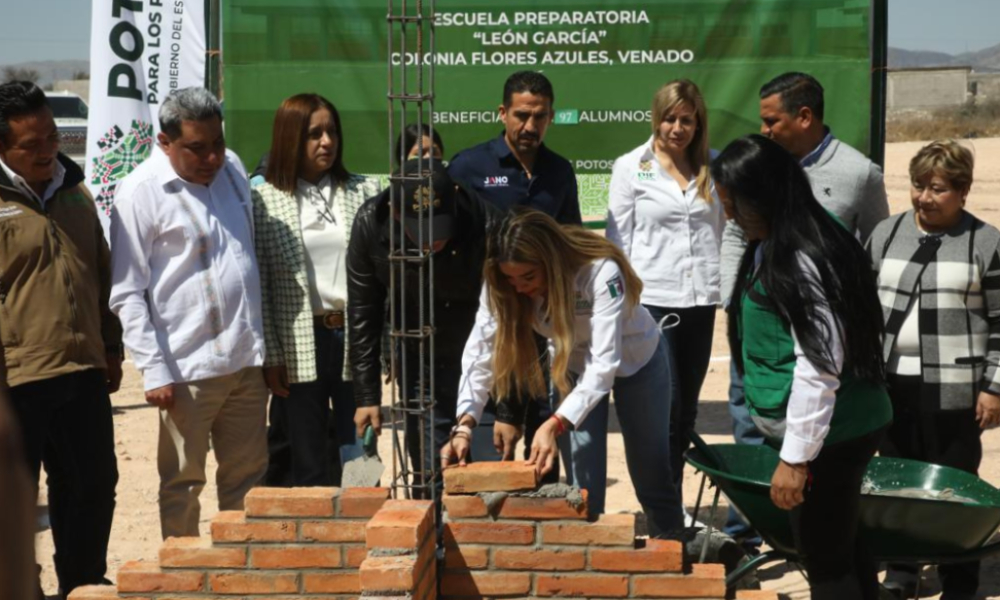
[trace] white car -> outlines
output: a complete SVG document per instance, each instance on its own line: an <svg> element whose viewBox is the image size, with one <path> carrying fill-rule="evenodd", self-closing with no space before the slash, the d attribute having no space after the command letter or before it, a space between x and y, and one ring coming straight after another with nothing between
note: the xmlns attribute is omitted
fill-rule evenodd
<svg viewBox="0 0 1000 600"><path fill-rule="evenodd" d="M53 112L61 140L59 150L83 168L85 163L87 130L88 106L80 96L67 91L60 92L46 92L46 97Z"/></svg>

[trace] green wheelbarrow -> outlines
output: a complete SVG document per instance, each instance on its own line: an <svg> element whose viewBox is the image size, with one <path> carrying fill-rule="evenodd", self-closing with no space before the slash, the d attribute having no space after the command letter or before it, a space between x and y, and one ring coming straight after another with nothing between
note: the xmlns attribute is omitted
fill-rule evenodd
<svg viewBox="0 0 1000 600"><path fill-rule="evenodd" d="M958 563L981 559L1000 551L1000 541L988 542L1000 525L1000 490L973 475L954 469L912 460L876 457L869 463L860 508L860 534L877 561L923 564ZM727 586L733 588L745 576L768 563L778 561L801 562L793 540L788 512L775 507L770 498L770 481L779 460L778 453L768 446L721 444L708 445L693 433L694 446L686 455L687 462L704 474L695 509L696 519L707 477L717 488L713 509L717 509L719 492L724 493L734 508L759 534L771 549L738 566L727 577ZM925 490L928 497L900 497L891 494L901 491ZM941 500L942 492L950 498Z"/></svg>

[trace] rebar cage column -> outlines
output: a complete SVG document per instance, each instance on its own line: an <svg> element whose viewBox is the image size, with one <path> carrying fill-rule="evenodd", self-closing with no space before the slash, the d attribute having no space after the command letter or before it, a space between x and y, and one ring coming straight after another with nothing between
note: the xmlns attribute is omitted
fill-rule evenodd
<svg viewBox="0 0 1000 600"><path fill-rule="evenodd" d="M398 156L395 142L410 123L415 123L420 131L426 123L433 135L434 62L425 58L434 55L435 0L388 0L387 70L388 132L387 142L390 171L390 201L394 214L403 215L403 203L413 199L399 197L398 184L416 183L428 192L428 210L418 211L419 231L418 240L407 236L402 219L390 219L390 287L389 300L391 392L390 418L393 450L391 488L394 497L437 499L436 481L440 478L439 460L433 446L433 432L436 402L435 360L434 259L430 248L434 230L424 239L424 220L429 218L432 229L435 206L430 174L437 160L430 151L426 158L422 134L417 136L419 170L415 174L395 175L395 166L403 166L408 150L401 143ZM407 443L419 442L419 463L408 460ZM416 316L408 303L418 303Z"/></svg>

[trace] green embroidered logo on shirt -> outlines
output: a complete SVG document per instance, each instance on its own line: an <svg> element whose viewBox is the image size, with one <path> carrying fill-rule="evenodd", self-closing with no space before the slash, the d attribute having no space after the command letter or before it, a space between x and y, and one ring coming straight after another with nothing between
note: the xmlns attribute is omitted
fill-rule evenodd
<svg viewBox="0 0 1000 600"><path fill-rule="evenodd" d="M616 298L620 296L624 293L624 288L622 280L620 275L617 275L611 279L607 281L606 285L612 298Z"/></svg>

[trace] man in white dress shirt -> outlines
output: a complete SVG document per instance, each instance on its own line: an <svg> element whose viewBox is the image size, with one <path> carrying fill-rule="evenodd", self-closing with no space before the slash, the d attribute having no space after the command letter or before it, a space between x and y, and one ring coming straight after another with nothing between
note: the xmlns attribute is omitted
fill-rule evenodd
<svg viewBox="0 0 1000 600"><path fill-rule="evenodd" d="M225 148L220 104L205 88L188 88L171 93L160 109L159 149L125 179L119 189L111 219L113 285L110 306L123 322L125 343L143 375L146 401L160 409L158 468L161 481L159 498L162 536L199 536L200 494L206 481L205 462L211 438L218 464L217 481L220 510L242 510L244 496L266 470L265 410L268 393L261 372L264 350L259 276L253 241L252 210L246 173L237 156Z"/></svg>

